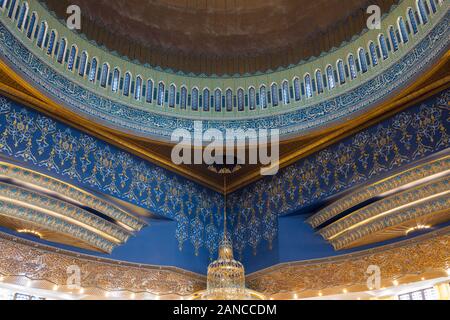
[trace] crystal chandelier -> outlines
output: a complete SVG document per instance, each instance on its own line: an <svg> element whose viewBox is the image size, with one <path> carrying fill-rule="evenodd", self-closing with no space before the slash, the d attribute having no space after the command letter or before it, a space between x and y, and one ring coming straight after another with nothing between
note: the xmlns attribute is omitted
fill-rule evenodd
<svg viewBox="0 0 450 320"><path fill-rule="evenodd" d="M207 281L207 288L206 292L203 296L203 299L208 300L245 300L251 298L246 291L245 284L245 271L243 265L238 261L234 260L233 255L233 248L231 242L225 232L219 247L219 255L218 259L210 264L208 268Z"/></svg>
<svg viewBox="0 0 450 320"><path fill-rule="evenodd" d="M224 212L224 227L223 238L220 243L218 259L214 261L208 266L207 281L207 290L199 293L193 299L212 300L263 300L264 296L251 290L246 289L245 284L245 269L241 262L235 260L233 256L233 248L232 243L227 233L227 221L226 206L227 204L225 195ZM226 185L225 183L225 193L226 195Z"/></svg>

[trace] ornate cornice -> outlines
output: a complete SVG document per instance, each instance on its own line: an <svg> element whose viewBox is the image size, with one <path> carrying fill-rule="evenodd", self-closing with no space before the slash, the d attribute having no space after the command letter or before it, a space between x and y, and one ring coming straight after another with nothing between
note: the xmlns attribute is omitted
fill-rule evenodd
<svg viewBox="0 0 450 320"><path fill-rule="evenodd" d="M129 231L113 223L103 219L85 210L68 203L22 188L5 184L0 182L0 198L6 202L10 201L21 202L32 206L36 206L66 217L71 220L74 219L84 224L92 225L93 227L110 235L117 239L114 241L126 242L132 233Z"/></svg>
<svg viewBox="0 0 450 320"><path fill-rule="evenodd" d="M249 288L263 293L269 297L283 298L283 294L294 292L300 293L305 297L316 296L319 291L326 295L340 293L343 286L350 291L367 291L367 270L370 265L380 267L382 285L391 285L394 279L406 279L410 282L428 275L436 277L446 275L446 270L450 265L448 250L450 243L450 229L447 227L416 238L385 246L356 253L322 259L282 264L248 275L247 282ZM49 291L56 284L61 291L66 289L68 273L68 267L78 266L81 271L81 287L89 290L94 288L105 291L138 292L148 292L162 296L169 295L188 296L207 287L205 277L175 268L158 266L149 266L120 262L73 253L19 239L0 232L0 248L2 255L0 262L0 273L6 281L22 278L33 280L33 284Z"/></svg>
<svg viewBox="0 0 450 320"><path fill-rule="evenodd" d="M320 292L324 295L341 293L344 287L348 292L355 291L369 291L367 284L368 275L367 271L369 266L376 266L380 268L382 285L391 286L394 279L408 279L408 281L418 281L427 274L437 277L447 275L446 271L450 266L450 258L447 251L450 246L450 228L447 227L430 233L426 235L389 245L356 253L330 258L309 261L285 263L252 274L247 277L249 288L270 296L282 295L290 292L303 293L305 297L317 296Z"/></svg>
<svg viewBox="0 0 450 320"><path fill-rule="evenodd" d="M435 209L442 209L442 206L438 205L443 199L448 200L441 204L445 206L445 202L450 201L449 191L450 175L438 180L407 190L375 202L358 210L319 230L319 234L323 237L328 240L334 239L340 236L344 233L361 225L378 218L385 217L391 214L397 218L401 217L401 210L395 210L406 207L407 211L412 209L413 204L419 201L429 199L432 201L425 201L427 209L430 210L435 205ZM434 198L440 195L439 199Z"/></svg>
<svg viewBox="0 0 450 320"><path fill-rule="evenodd" d="M424 178L430 176L450 170L450 156L446 156L444 157L412 168L376 182L366 186L364 186L353 192L339 199L310 217L307 221L313 228L315 228L348 209L349 209L363 202L381 194L391 191L405 185Z"/></svg>
<svg viewBox="0 0 450 320"><path fill-rule="evenodd" d="M116 207L100 198L94 196L72 185L68 184L44 174L21 167L5 162L0 162L0 176L16 179L38 186L65 196L69 198L77 201L105 214L110 217L119 221L128 227L130 230L139 231L146 223L140 219ZM3 143L0 147L0 149L7 146Z"/></svg>
<svg viewBox="0 0 450 320"><path fill-rule="evenodd" d="M81 254L77 254L34 243L5 234L0 232L0 252L2 252L2 259L0 259L0 274L6 278L25 277L32 280L41 281L42 289L52 290L53 285L57 284L60 290L66 289L68 282L68 268L75 266L81 270L81 287L88 289L97 289L105 291L125 291L137 293L146 292L163 296L170 295L187 296L205 288L206 284L205 277L194 273L171 267L141 265L98 258Z"/></svg>
<svg viewBox="0 0 450 320"><path fill-rule="evenodd" d="M79 242L78 246L88 249L101 251L102 252L111 253L116 244L112 241L107 239L88 229L59 218L40 210L34 209L22 204L18 204L0 199L0 216L2 221L5 218L21 221L27 225L32 225L33 231L43 229L47 232L49 231L63 235L62 243L70 243L65 237L75 239L75 243Z"/></svg>

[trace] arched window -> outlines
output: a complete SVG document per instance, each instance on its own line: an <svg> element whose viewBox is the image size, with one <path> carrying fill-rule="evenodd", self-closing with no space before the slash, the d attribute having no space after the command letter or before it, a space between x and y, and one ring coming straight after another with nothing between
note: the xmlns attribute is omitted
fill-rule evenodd
<svg viewBox="0 0 450 320"><path fill-rule="evenodd" d="M389 34L391 42L393 47L393 51L397 51L398 49L398 43L394 28L393 26L390 26L389 30Z"/></svg>
<svg viewBox="0 0 450 320"><path fill-rule="evenodd" d="M249 90L249 109L251 110L255 110L256 108L256 94L255 89L254 87L250 87Z"/></svg>
<svg viewBox="0 0 450 320"><path fill-rule="evenodd" d="M84 76L86 72L88 57L88 55L86 51L83 51L81 55L79 67L79 75L84 77Z"/></svg>
<svg viewBox="0 0 450 320"><path fill-rule="evenodd" d="M358 53L359 58L360 66L362 73L364 73L368 71L368 66L366 57L366 53L364 49L363 48L359 48Z"/></svg>
<svg viewBox="0 0 450 320"><path fill-rule="evenodd" d="M312 96L312 85L311 78L310 74L306 74L304 78L305 86L305 94L307 98L311 98Z"/></svg>
<svg viewBox="0 0 450 320"><path fill-rule="evenodd" d="M109 65L106 63L105 62L102 66L100 79L100 83L101 87L106 88L107 83L108 81L109 69Z"/></svg>
<svg viewBox="0 0 450 320"><path fill-rule="evenodd" d="M402 40L402 42L406 44L409 40L405 23L404 22L403 17L399 17L398 22L400 32Z"/></svg>
<svg viewBox="0 0 450 320"><path fill-rule="evenodd" d="M284 80L282 86L282 94L283 104L287 105L288 104L290 103L289 88L289 84L287 80Z"/></svg>
<svg viewBox="0 0 450 320"><path fill-rule="evenodd" d="M175 107L176 97L176 88L175 84L171 84L169 90L169 107L173 108Z"/></svg>
<svg viewBox="0 0 450 320"><path fill-rule="evenodd" d="M298 77L295 77L293 81L294 91L294 97L296 101L300 101L301 99L301 92L300 81Z"/></svg>
<svg viewBox="0 0 450 320"><path fill-rule="evenodd" d="M180 108L182 109L186 109L187 103L187 88L184 86L181 87L180 104Z"/></svg>
<svg viewBox="0 0 450 320"><path fill-rule="evenodd" d="M68 63L68 69L69 71L73 71L75 66L75 62L77 57L78 51L78 49L76 45L72 45L69 56Z"/></svg>
<svg viewBox="0 0 450 320"><path fill-rule="evenodd" d="M334 89L336 85L335 82L332 66L331 65L328 65L327 69L326 67L326 72L328 84L329 91L330 90Z"/></svg>
<svg viewBox="0 0 450 320"><path fill-rule="evenodd" d="M142 82L142 78L141 76L137 76L136 81L136 85L135 89L134 98L136 101L140 101L141 100L142 92L142 87L143 83Z"/></svg>
<svg viewBox="0 0 450 320"><path fill-rule="evenodd" d="M157 104L158 106L162 106L164 105L165 93L165 86L163 82L159 82L158 87L157 100Z"/></svg>
<svg viewBox="0 0 450 320"><path fill-rule="evenodd" d="M143 83L142 78L141 76L137 76L136 79L136 84L134 94L134 99L138 101L140 101L140 100L142 96L142 89Z"/></svg>
<svg viewBox="0 0 450 320"><path fill-rule="evenodd" d="M62 38L60 42L59 49L58 48L57 62L63 64L65 60L66 51L67 47L67 40L64 38Z"/></svg>
<svg viewBox="0 0 450 320"><path fill-rule="evenodd" d="M46 21L42 21L40 26L39 29L38 38L37 43L36 43L39 48L43 48L42 47L44 44L44 40L47 33L48 26Z"/></svg>
<svg viewBox="0 0 450 320"><path fill-rule="evenodd" d="M237 102L238 107L238 111L244 111L244 90L241 88L239 88L237 92L237 96L238 104Z"/></svg>
<svg viewBox="0 0 450 320"><path fill-rule="evenodd" d="M369 46L369 50L372 62L372 66L374 66L378 65L378 59L376 51L376 48L374 42L370 41Z"/></svg>
<svg viewBox="0 0 450 320"><path fill-rule="evenodd" d="M266 107L268 106L267 99L267 92L265 84L260 87L260 104L262 109L268 108Z"/></svg>
<svg viewBox="0 0 450 320"><path fill-rule="evenodd" d="M435 0L429 0L432 12L435 13L437 12L437 8L436 5Z"/></svg>
<svg viewBox="0 0 450 320"><path fill-rule="evenodd" d="M152 103L153 99L154 83L152 79L148 79L147 82L146 98L146 102L148 103Z"/></svg>
<svg viewBox="0 0 450 320"><path fill-rule="evenodd" d="M33 12L31 16L28 28L27 35L28 38L31 39L33 38L33 35L35 31L35 27L37 23L38 17L36 12Z"/></svg>
<svg viewBox="0 0 450 320"><path fill-rule="evenodd" d="M214 96L214 105L215 111L220 112L221 112L222 106L222 94L221 90L217 88L215 91Z"/></svg>
<svg viewBox="0 0 450 320"><path fill-rule="evenodd" d="M19 30L23 30L25 19L27 17L29 8L27 1L22 4L22 6L19 13L18 21L17 25Z"/></svg>
<svg viewBox="0 0 450 320"><path fill-rule="evenodd" d="M126 72L124 81L123 90L123 94L124 96L128 96L130 95L131 83L132 79L131 81L132 76L130 72Z"/></svg>
<svg viewBox="0 0 450 320"><path fill-rule="evenodd" d="M18 3L16 0L11 0L8 15L9 19L10 17L12 20L15 15Z"/></svg>
<svg viewBox="0 0 450 320"><path fill-rule="evenodd" d="M388 58L388 50L386 40L384 34L380 34L379 37L379 44L381 49L381 53L384 61L385 60Z"/></svg>
<svg viewBox="0 0 450 320"><path fill-rule="evenodd" d="M316 77L317 89L318 94L319 94L323 93L324 89L323 79L322 75L321 70L316 70L315 77Z"/></svg>
<svg viewBox="0 0 450 320"><path fill-rule="evenodd" d="M357 76L357 71L355 62L354 57L351 53L348 57L348 62L350 71L350 75L351 79L355 79Z"/></svg>
<svg viewBox="0 0 450 320"><path fill-rule="evenodd" d="M116 67L114 70L113 75L111 87L112 92L118 92L119 88L120 74L120 70Z"/></svg>
<svg viewBox="0 0 450 320"><path fill-rule="evenodd" d="M208 88L205 88L203 91L203 110L206 111L210 111L210 92Z"/></svg>
<svg viewBox="0 0 450 320"><path fill-rule="evenodd" d="M226 94L226 109L229 113L230 112L233 110L233 94L231 89L227 89Z"/></svg>
<svg viewBox="0 0 450 320"><path fill-rule="evenodd" d="M279 100L278 87L276 83L273 83L271 87L271 94L272 102L272 106L278 106L279 102Z"/></svg>
<svg viewBox="0 0 450 320"><path fill-rule="evenodd" d="M338 60L337 63L337 67L339 79L340 85L345 84L346 80L344 65L343 61L342 60Z"/></svg>
<svg viewBox="0 0 450 320"><path fill-rule="evenodd" d="M414 13L412 8L409 8L408 11L408 18L409 20L414 34L417 34L418 32L418 28L417 23L415 18Z"/></svg>
<svg viewBox="0 0 450 320"><path fill-rule="evenodd" d="M197 88L193 88L192 91L192 110L196 111L198 110L199 100L199 90Z"/></svg>
<svg viewBox="0 0 450 320"><path fill-rule="evenodd" d="M50 37L48 43L47 54L49 55L53 55L56 41L57 41L57 32L56 30L52 30L50 34Z"/></svg>
<svg viewBox="0 0 450 320"><path fill-rule="evenodd" d="M428 18L425 6L424 0L416 0L417 7L419 12L422 23L425 24L428 22Z"/></svg>
<svg viewBox="0 0 450 320"><path fill-rule="evenodd" d="M96 58L95 57L92 59L91 66L91 67L89 71L89 77L88 77L90 82L95 82L96 78L97 69L97 65L98 63Z"/></svg>

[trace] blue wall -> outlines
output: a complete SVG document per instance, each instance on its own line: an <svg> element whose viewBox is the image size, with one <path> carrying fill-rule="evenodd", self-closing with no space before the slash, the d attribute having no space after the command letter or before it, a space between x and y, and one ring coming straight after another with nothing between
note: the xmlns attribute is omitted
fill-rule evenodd
<svg viewBox="0 0 450 320"><path fill-rule="evenodd" d="M364 130L299 161L292 165L281 170L276 176L264 178L230 195L230 207L235 249L249 272L283 262L313 259L349 252L341 250L337 253L303 221L323 206L330 198L372 181L378 180L406 167L419 162L448 148L450 144L450 111L447 104L450 99L450 89L447 89L382 122Z"/></svg>
<svg viewBox="0 0 450 320"><path fill-rule="evenodd" d="M127 244L113 253L112 257L147 263L178 266L191 270L204 272L210 259L215 257L223 226L223 198L220 194L117 148L92 136L86 134L0 95L0 158L54 177L86 190L115 197L146 209L156 216L164 217L167 222L155 221Z"/></svg>

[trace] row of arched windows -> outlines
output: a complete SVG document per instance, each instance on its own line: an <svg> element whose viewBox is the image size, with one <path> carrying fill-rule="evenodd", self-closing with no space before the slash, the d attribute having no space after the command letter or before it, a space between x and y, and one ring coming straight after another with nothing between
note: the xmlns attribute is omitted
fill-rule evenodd
<svg viewBox="0 0 450 320"><path fill-rule="evenodd" d="M83 50L80 54L76 44L69 46L67 39L58 35L58 30L50 29L46 21L40 21L37 12L29 13L29 6L27 2L20 4L18 0L0 0L0 8L6 10L8 17L17 22L17 27L40 48L60 64L66 64L68 70L76 73L89 81L113 92L136 100L168 107L186 109L209 111L213 110L217 112L238 110L243 111L247 109L254 110L258 107L264 109L270 106L288 105L303 98L308 99L334 89L339 85L344 85L348 80L352 81L357 78L359 73L364 74L384 60L388 59L390 54L396 52L401 44L407 44L410 37L419 32L419 25L428 23L430 14L437 12L437 0L416 0L416 8L408 8L405 17L399 17L396 26L390 25L385 33L380 33L375 41L369 41L366 48L359 48L355 56L352 52L344 59L337 60L335 64L328 64L323 71L317 68L312 74L306 73L302 78L296 77L289 81L285 80L279 84L274 82L267 87L264 83L258 87L238 88L235 93L230 87L224 91L219 88L214 89L194 87L190 89L183 85L178 90L175 84L166 84L162 81L155 83L153 79L145 79L140 75L134 77L130 71L123 72L117 67L112 68L108 62L101 63L97 57L89 57L89 53Z"/></svg>

